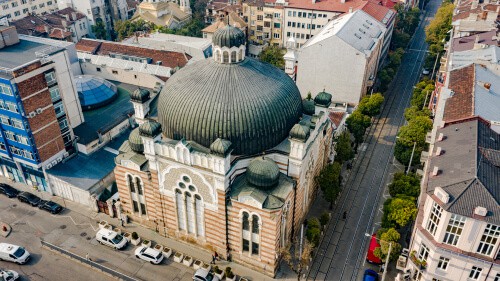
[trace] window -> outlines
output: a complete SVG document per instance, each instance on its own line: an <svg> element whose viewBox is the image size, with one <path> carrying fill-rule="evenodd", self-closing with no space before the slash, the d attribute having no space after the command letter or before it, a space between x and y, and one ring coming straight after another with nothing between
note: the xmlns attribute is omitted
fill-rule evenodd
<svg viewBox="0 0 500 281"><path fill-rule="evenodd" d="M437 268L444 270L446 270L449 263L450 259L446 258L441 256L439 259L438 263Z"/></svg>
<svg viewBox="0 0 500 281"><path fill-rule="evenodd" d="M477 253L478 253L489 256L494 248L497 242L500 235L500 227L492 224L488 224L485 229L481 238L479 245L477 249Z"/></svg>
<svg viewBox="0 0 500 281"><path fill-rule="evenodd" d="M181 192L179 189L176 189L176 207L177 211L178 227L181 230L186 230L185 218L184 209L184 203L185 201Z"/></svg>
<svg viewBox="0 0 500 281"><path fill-rule="evenodd" d="M33 154L30 152L26 150L23 150L24 157L29 159L34 160Z"/></svg>
<svg viewBox="0 0 500 281"><path fill-rule="evenodd" d="M27 2L27 0L21 0L21 4L26 4Z"/></svg>
<svg viewBox="0 0 500 281"><path fill-rule="evenodd" d="M2 150L6 150L6 148L5 143L1 142L0 143L0 149Z"/></svg>
<svg viewBox="0 0 500 281"><path fill-rule="evenodd" d="M274 23L274 28L280 28L280 23Z"/></svg>
<svg viewBox="0 0 500 281"><path fill-rule="evenodd" d="M12 146L10 146L10 149L13 155L14 154L19 156L23 156L23 151L20 149L16 147Z"/></svg>
<svg viewBox="0 0 500 281"><path fill-rule="evenodd" d="M116 70L112 70L112 74L116 74L117 76L118 72L117 70Z"/></svg>
<svg viewBox="0 0 500 281"><path fill-rule="evenodd" d="M130 191L131 192L135 193L135 189L132 176L131 175L127 175L127 179Z"/></svg>
<svg viewBox="0 0 500 281"><path fill-rule="evenodd" d="M459 216L461 215L452 214L447 227L443 242L444 243L456 246L462 232L465 222L465 217Z"/></svg>
<svg viewBox="0 0 500 281"><path fill-rule="evenodd" d="M500 273L496 273L498 274L496 275L494 281L500 281Z"/></svg>
<svg viewBox="0 0 500 281"><path fill-rule="evenodd" d="M252 233L257 234L259 234L259 217L257 215L253 215L252 218Z"/></svg>
<svg viewBox="0 0 500 281"><path fill-rule="evenodd" d="M133 211L136 213L140 212L139 211L139 207L137 201L133 201Z"/></svg>
<svg viewBox="0 0 500 281"><path fill-rule="evenodd" d="M46 73L45 76L46 81L48 85L50 85L56 82L57 82L56 79L55 72L51 71L53 72Z"/></svg>
<svg viewBox="0 0 500 281"><path fill-rule="evenodd" d="M425 244L421 244L420 251L419 249L418 259L421 261L426 261L426 258L427 260L429 254L429 250L427 246Z"/></svg>
<svg viewBox="0 0 500 281"><path fill-rule="evenodd" d="M65 131L68 127L68 123L67 119L62 119L64 120L59 121L59 124L61 131Z"/></svg>
<svg viewBox="0 0 500 281"><path fill-rule="evenodd" d="M10 13L6 15L6 16L9 20L12 16Z"/></svg>
<svg viewBox="0 0 500 281"><path fill-rule="evenodd" d="M292 16L292 11L288 11L288 16Z"/></svg>
<svg viewBox="0 0 500 281"><path fill-rule="evenodd" d="M16 104L11 102L5 102L5 109L9 111L18 113L18 109Z"/></svg>
<svg viewBox="0 0 500 281"><path fill-rule="evenodd" d="M223 63L229 63L229 55L227 51L224 51L223 54Z"/></svg>
<svg viewBox="0 0 500 281"><path fill-rule="evenodd" d="M298 17L302 17L302 12L298 12Z"/></svg>
<svg viewBox="0 0 500 281"><path fill-rule="evenodd" d="M140 179L140 178L137 177L136 180L136 184L137 192L139 195L143 195L143 192L142 183Z"/></svg>
<svg viewBox="0 0 500 281"><path fill-rule="evenodd" d="M264 22L264 27L269 28L271 25L271 23L267 21Z"/></svg>
<svg viewBox="0 0 500 281"><path fill-rule="evenodd" d="M21 13L19 12L21 11L15 11L14 14L17 18L18 15L19 17Z"/></svg>
<svg viewBox="0 0 500 281"><path fill-rule="evenodd" d="M280 34L278 33L274 33L273 36L274 39L279 39L280 38Z"/></svg>
<svg viewBox="0 0 500 281"><path fill-rule="evenodd" d="M141 214L144 215L146 215L146 208L144 203L140 203L141 210Z"/></svg>
<svg viewBox="0 0 500 281"><path fill-rule="evenodd" d="M64 107L62 103L59 103L54 105L55 112L57 117L59 117L65 114L64 109Z"/></svg>
<svg viewBox="0 0 500 281"><path fill-rule="evenodd" d="M60 96L60 92L58 87L56 86L49 89L49 90L51 97L52 102L58 101L61 97Z"/></svg>
<svg viewBox="0 0 500 281"><path fill-rule="evenodd" d="M200 236L205 236L204 230L204 226L203 221L204 223L203 210L203 202L201 196L197 195L195 195L195 199L196 219L196 224L197 234Z"/></svg>
<svg viewBox="0 0 500 281"><path fill-rule="evenodd" d="M4 11L5 10L9 9L9 5L8 4L4 4L2 7Z"/></svg>
<svg viewBox="0 0 500 281"><path fill-rule="evenodd" d="M296 23L294 22L292 22L292 27L296 27Z"/></svg>
<svg viewBox="0 0 500 281"><path fill-rule="evenodd" d="M252 254L258 255L259 253L259 244L254 242L252 242Z"/></svg>
<svg viewBox="0 0 500 281"><path fill-rule="evenodd" d="M45 7L45 3L41 3L40 5L39 3L39 8L41 8Z"/></svg>
<svg viewBox="0 0 500 281"><path fill-rule="evenodd" d="M274 13L274 17L276 18L280 18L280 13ZM290 12L289 13L290 15Z"/></svg>
<svg viewBox="0 0 500 281"><path fill-rule="evenodd" d="M16 137L15 133L14 133L10 131L5 131L5 134L6 138L13 141L17 141L16 138Z"/></svg>
<svg viewBox="0 0 500 281"><path fill-rule="evenodd" d="M426 228L427 232L428 230L430 234L434 236L436 232L437 228L439 224L442 212L442 208L435 202L434 201L433 205Z"/></svg>
<svg viewBox="0 0 500 281"><path fill-rule="evenodd" d="M4 115L0 115L0 121L1 123L6 125L10 125L10 121L8 117Z"/></svg>
<svg viewBox="0 0 500 281"><path fill-rule="evenodd" d="M469 278L474 280L478 280L481 274L482 270L483 269L475 266L473 266L470 272L469 277Z"/></svg>
<svg viewBox="0 0 500 281"><path fill-rule="evenodd" d="M101 72L101 68L97 67L96 70L97 72Z"/></svg>
<svg viewBox="0 0 500 281"><path fill-rule="evenodd" d="M262 21L263 20L263 16L261 15L257 15L257 19L258 21Z"/></svg>
<svg viewBox="0 0 500 281"><path fill-rule="evenodd" d="M16 2L12 2L11 5L13 8L18 6L18 3Z"/></svg>
<svg viewBox="0 0 500 281"><path fill-rule="evenodd" d="M243 252L248 252L249 250L249 240L245 239L243 239L242 248Z"/></svg>
<svg viewBox="0 0 500 281"><path fill-rule="evenodd" d="M52 5L52 1L48 1L47 4L47 5L51 6L49 5Z"/></svg>
<svg viewBox="0 0 500 281"><path fill-rule="evenodd" d="M231 62L236 62L237 58L237 53L236 51L232 51L231 54Z"/></svg>
<svg viewBox="0 0 500 281"><path fill-rule="evenodd" d="M12 126L19 129L24 129L24 125L22 121L18 119L15 118L11 118L11 126Z"/></svg>
<svg viewBox="0 0 500 281"><path fill-rule="evenodd" d="M185 230L189 233L194 234L197 236L205 236L204 229L203 204L202 198L200 195L191 193L197 191L197 189L194 185L190 184L192 180L187 176L183 176L181 181L177 184L182 189L180 189L176 188L176 206L177 212L178 226L179 230ZM186 190L187 187L191 192L184 191L184 194L182 190Z"/></svg>
<svg viewBox="0 0 500 281"><path fill-rule="evenodd" d="M247 212L245 212L243 213L242 224L242 229L245 230L249 230L249 216Z"/></svg>
<svg viewBox="0 0 500 281"><path fill-rule="evenodd" d="M291 33L290 35L290 32L287 32L287 35L285 36L290 37Z"/></svg>
<svg viewBox="0 0 500 281"><path fill-rule="evenodd" d="M29 9L28 8L24 8L23 10L23 14L25 14L29 12Z"/></svg>
<svg viewBox="0 0 500 281"><path fill-rule="evenodd" d="M29 144L28 138L27 138L24 136L20 135L16 135L17 139L18 142L26 145L30 145Z"/></svg>
<svg viewBox="0 0 500 281"><path fill-rule="evenodd" d="M296 11L293 11L293 17L296 17Z"/></svg>

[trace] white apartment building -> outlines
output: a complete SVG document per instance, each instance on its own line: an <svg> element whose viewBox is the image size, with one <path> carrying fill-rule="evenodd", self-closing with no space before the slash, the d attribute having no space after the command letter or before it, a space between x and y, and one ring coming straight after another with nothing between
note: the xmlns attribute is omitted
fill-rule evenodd
<svg viewBox="0 0 500 281"><path fill-rule="evenodd" d="M303 98L310 92L314 94L324 91L333 94L333 101L355 105L366 93L368 88L372 86L375 79L382 45L386 27L362 10L359 10L346 14L331 21L322 28L321 32L308 41L297 51L298 61L296 73L296 82ZM290 56L285 56L286 71L290 76L289 70L296 68L288 60Z"/></svg>
<svg viewBox="0 0 500 281"><path fill-rule="evenodd" d="M30 13L34 13L38 14L55 12L54 11L58 9L56 0L0 0L0 17L6 16L9 21L17 20L22 18L26 16Z"/></svg>
<svg viewBox="0 0 500 281"><path fill-rule="evenodd" d="M500 135L491 129L488 122L477 117L460 123L450 123L438 128L430 150L430 155L427 161L423 181L425 192L421 195L419 212L410 248L410 257L407 264L407 268L413 280L445 281L443 280L464 281L478 280L483 281L498 281L500 277L500 257L499 253L500 221L499 205L500 193L500 166L498 160L500 156Z"/></svg>

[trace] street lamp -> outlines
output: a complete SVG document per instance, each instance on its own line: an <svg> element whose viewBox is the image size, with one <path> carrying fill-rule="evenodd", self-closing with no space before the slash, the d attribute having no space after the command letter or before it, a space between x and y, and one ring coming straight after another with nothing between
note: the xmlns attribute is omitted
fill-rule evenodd
<svg viewBox="0 0 500 281"><path fill-rule="evenodd" d="M388 242L386 241L375 237L376 240L383 242L389 243L389 247L387 256L386 257L384 268L381 281L384 281L386 276L386 273L388 269L388 264L390 256L390 255L392 248L392 242ZM372 235L368 233L365 233L365 236L370 237L372 237Z"/></svg>
<svg viewBox="0 0 500 281"><path fill-rule="evenodd" d="M408 165L408 167L405 173L406 175L409 173L412 163L412 159L413 161L414 154L416 147L417 142L415 140L413 146L413 147L410 159ZM400 139L400 137L398 136L396 136L396 139Z"/></svg>

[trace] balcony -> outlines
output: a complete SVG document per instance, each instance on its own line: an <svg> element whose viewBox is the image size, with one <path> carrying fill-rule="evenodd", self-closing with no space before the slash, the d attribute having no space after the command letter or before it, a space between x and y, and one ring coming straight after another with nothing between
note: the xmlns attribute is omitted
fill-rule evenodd
<svg viewBox="0 0 500 281"><path fill-rule="evenodd" d="M421 270L425 270L427 264L425 260L420 260L416 255L416 251L412 251L410 254L410 259L409 259L416 267L417 268Z"/></svg>

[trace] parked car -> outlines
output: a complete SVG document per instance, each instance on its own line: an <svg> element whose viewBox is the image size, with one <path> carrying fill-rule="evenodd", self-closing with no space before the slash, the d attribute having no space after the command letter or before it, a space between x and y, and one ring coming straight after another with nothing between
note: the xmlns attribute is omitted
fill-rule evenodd
<svg viewBox="0 0 500 281"><path fill-rule="evenodd" d="M429 75L430 73L430 71L429 70L424 68L422 71L422 74L425 75Z"/></svg>
<svg viewBox="0 0 500 281"><path fill-rule="evenodd" d="M22 247L16 245L5 243L0 243L0 260L8 261L13 262L20 264L25 264L30 258L30 253Z"/></svg>
<svg viewBox="0 0 500 281"><path fill-rule="evenodd" d="M122 249L126 247L128 241L121 235L114 231L106 229L100 229L96 234L96 240L101 244L109 246L118 250Z"/></svg>
<svg viewBox="0 0 500 281"><path fill-rule="evenodd" d="M18 200L24 203L27 203L34 207L39 205L38 204L40 203L41 199L37 196L28 192L20 192L17 196Z"/></svg>
<svg viewBox="0 0 500 281"><path fill-rule="evenodd" d="M53 214L57 214L61 212L63 209L63 207L57 203L53 202L54 201L40 200L40 202L38 206L40 209L45 210Z"/></svg>
<svg viewBox="0 0 500 281"><path fill-rule="evenodd" d="M0 281L13 281L18 279L19 278L19 274L15 271L11 270L4 270L0 269Z"/></svg>
<svg viewBox="0 0 500 281"><path fill-rule="evenodd" d="M7 197L12 198L16 197L19 193L19 191L13 187L7 184L2 184L4 183L0 184L0 193L5 194Z"/></svg>
<svg viewBox="0 0 500 281"><path fill-rule="evenodd" d="M368 263L375 264L379 265L382 264L382 260L378 257L374 255L374 250L379 247L380 247L380 245L377 240L376 233L374 233L371 237L371 239L369 247L366 258L366 260Z"/></svg>
<svg viewBox="0 0 500 281"><path fill-rule="evenodd" d="M379 280L379 276L378 273L373 270L369 269L365 270L363 280L364 281L377 281Z"/></svg>
<svg viewBox="0 0 500 281"><path fill-rule="evenodd" d="M212 273L204 269L201 268L197 270L194 275L193 280L198 281L219 281L219 278Z"/></svg>
<svg viewBox="0 0 500 281"><path fill-rule="evenodd" d="M139 247L135 250L135 256L146 261L148 261L152 264L159 264L163 259L163 254L159 251L149 247L143 246Z"/></svg>

